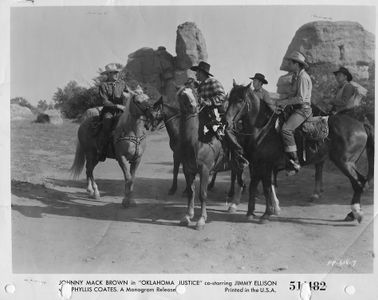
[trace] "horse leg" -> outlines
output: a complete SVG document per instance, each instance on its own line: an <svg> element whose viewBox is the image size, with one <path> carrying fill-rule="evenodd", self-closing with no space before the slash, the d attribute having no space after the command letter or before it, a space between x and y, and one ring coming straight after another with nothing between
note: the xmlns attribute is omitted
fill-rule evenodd
<svg viewBox="0 0 378 300"><path fill-rule="evenodd" d="M270 216L274 214L274 210L272 200L272 169L270 168L266 168L268 169L264 170L262 184L263 182L263 189L264 195L266 202L266 209L263 215L260 219L260 223L265 223L269 221L270 220Z"/></svg>
<svg viewBox="0 0 378 300"><path fill-rule="evenodd" d="M207 188L209 191L213 189L214 187L217 174L217 172L214 172L212 176L211 182L209 183Z"/></svg>
<svg viewBox="0 0 378 300"><path fill-rule="evenodd" d="M242 170L237 172L235 172L235 176L237 184L235 188L235 184L233 184L234 186L234 192L231 199L231 204L229 207L228 212L231 213L235 213L237 209L237 207L240 203L240 201L243 189L244 184L242 176L243 174Z"/></svg>
<svg viewBox="0 0 378 300"><path fill-rule="evenodd" d="M310 201L315 201L320 199L322 195L323 189L323 171L324 161L322 161L315 164L315 184L314 191L310 198Z"/></svg>
<svg viewBox="0 0 378 300"><path fill-rule="evenodd" d="M186 183L188 192L187 195L188 198L187 211L186 215L181 219L180 224L180 225L187 226L189 225L191 220L194 216L194 206L195 188L195 184L194 182L195 178L195 174L185 172Z"/></svg>
<svg viewBox="0 0 378 300"><path fill-rule="evenodd" d="M93 171L98 162L98 161L93 158L89 156L87 156L86 165L87 186L87 190L90 196L96 199L100 199L100 195L97 184L96 183L94 179Z"/></svg>
<svg viewBox="0 0 378 300"><path fill-rule="evenodd" d="M180 160L177 153L174 152L173 155L173 161L174 165L173 172L173 180L171 188L169 190L168 194L171 195L175 194L175 193L177 189L177 180L179 169L180 164Z"/></svg>
<svg viewBox="0 0 378 300"><path fill-rule="evenodd" d="M281 209L279 205L279 199L278 199L276 194L277 178L277 172L275 171L273 171L271 177L271 193L273 208L273 214L278 216L281 210Z"/></svg>
<svg viewBox="0 0 378 300"><path fill-rule="evenodd" d="M356 219L360 224L362 220L363 215L360 204L360 200L366 180L357 170L354 162L348 161L343 161L339 158L335 158L331 157L331 158L336 165L349 179L353 188L354 192L351 203L351 208L352 212L348 214L344 220L347 221L352 221Z"/></svg>
<svg viewBox="0 0 378 300"><path fill-rule="evenodd" d="M231 179L230 188L228 192L228 198L232 198L234 194L235 190L236 173L235 171L231 169Z"/></svg>
<svg viewBox="0 0 378 300"><path fill-rule="evenodd" d="M122 201L122 205L125 209L126 208L130 207L130 197L129 199L130 193L130 187L131 175L127 167L127 160L125 156L121 156L117 158L117 159L119 166L120 166L124 176L124 197Z"/></svg>
<svg viewBox="0 0 378 300"><path fill-rule="evenodd" d="M246 215L248 220L252 220L256 217L255 212L255 206L257 193L257 189L259 181L260 181L255 170L251 167L251 164L249 168L250 172L250 176L249 195L248 208L247 213Z"/></svg>
<svg viewBox="0 0 378 300"><path fill-rule="evenodd" d="M134 186L136 171L141 161L141 156L134 161L130 163L130 170L131 178L129 186L129 200L130 206L135 207L137 204L134 198Z"/></svg>
<svg viewBox="0 0 378 300"><path fill-rule="evenodd" d="M197 222L196 227L197 230L203 230L207 219L206 203L207 197L207 189L209 177L209 171L207 167L206 166L202 166L200 174L200 187L199 196L201 204L201 216Z"/></svg>

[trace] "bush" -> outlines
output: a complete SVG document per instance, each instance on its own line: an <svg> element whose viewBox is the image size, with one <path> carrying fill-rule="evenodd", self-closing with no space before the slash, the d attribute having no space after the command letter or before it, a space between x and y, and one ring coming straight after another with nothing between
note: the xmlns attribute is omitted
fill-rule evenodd
<svg viewBox="0 0 378 300"><path fill-rule="evenodd" d="M100 106L102 102L99 95L98 90L96 86L89 88L80 87L76 81L70 81L63 89L59 88L52 98L55 104L53 108L59 109L65 117L71 119L78 118L89 108L97 106Z"/></svg>

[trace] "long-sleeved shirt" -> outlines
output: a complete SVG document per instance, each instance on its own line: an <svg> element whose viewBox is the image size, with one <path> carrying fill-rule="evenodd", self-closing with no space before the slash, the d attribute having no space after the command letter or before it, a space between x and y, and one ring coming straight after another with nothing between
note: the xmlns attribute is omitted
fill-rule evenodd
<svg viewBox="0 0 378 300"><path fill-rule="evenodd" d="M301 104L306 103L311 104L312 82L310 77L307 72L303 69L297 74L297 75L293 82L293 96L291 96L287 99L281 100L280 103L285 103L283 104L290 105Z"/></svg>
<svg viewBox="0 0 378 300"><path fill-rule="evenodd" d="M330 101L330 104L334 105L336 113L342 110L349 109L355 106L354 99L355 91L355 87L351 84L349 82L345 82L342 86L339 87L336 93L336 97Z"/></svg>
<svg viewBox="0 0 378 300"><path fill-rule="evenodd" d="M126 83L122 80L116 80L118 81L110 82L104 82L100 85L99 90L100 97L102 98L104 107L105 106L112 106L115 104L123 104L124 97L123 94L124 91L127 91Z"/></svg>
<svg viewBox="0 0 378 300"><path fill-rule="evenodd" d="M272 100L270 96L268 91L261 87L260 89L254 89L253 91L259 99L263 101L269 106L272 111L275 111L276 107L276 104L274 100Z"/></svg>
<svg viewBox="0 0 378 300"><path fill-rule="evenodd" d="M210 100L206 102L210 103L208 104L204 103L209 106L215 106L217 107L222 105L225 99L225 94L224 89L220 82L214 78L210 77L209 77L198 86L198 96L204 99L205 100Z"/></svg>

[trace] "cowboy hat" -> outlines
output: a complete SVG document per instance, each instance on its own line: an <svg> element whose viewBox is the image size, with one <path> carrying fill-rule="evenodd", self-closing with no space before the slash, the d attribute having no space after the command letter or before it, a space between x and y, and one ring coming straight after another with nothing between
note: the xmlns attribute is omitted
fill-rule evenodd
<svg viewBox="0 0 378 300"><path fill-rule="evenodd" d="M286 58L286 59L294 61L299 63L303 65L307 68L310 66L305 62L306 58L305 57L302 53L298 51L293 51L290 56Z"/></svg>
<svg viewBox="0 0 378 300"><path fill-rule="evenodd" d="M255 77L251 77L249 78L253 80L255 79L259 80L262 84L268 84L268 81L266 80L264 75L260 73L257 73L253 76Z"/></svg>
<svg viewBox="0 0 378 300"><path fill-rule="evenodd" d="M339 70L338 70L334 72L333 72L335 76L339 73L344 73L342 74L346 75L347 79L347 81L351 81L353 78L353 77L347 68L343 67L340 67Z"/></svg>
<svg viewBox="0 0 378 300"><path fill-rule="evenodd" d="M105 75L109 73L117 73L121 71L121 68L119 68L118 69L117 64L113 63L110 63L105 66L105 71L101 72L101 75Z"/></svg>
<svg viewBox="0 0 378 300"><path fill-rule="evenodd" d="M195 71L200 70L207 74L209 76L214 76L210 73L209 72L210 68L210 64L207 63L203 61L202 61L200 62L199 62L198 66L192 66L190 69L190 70Z"/></svg>

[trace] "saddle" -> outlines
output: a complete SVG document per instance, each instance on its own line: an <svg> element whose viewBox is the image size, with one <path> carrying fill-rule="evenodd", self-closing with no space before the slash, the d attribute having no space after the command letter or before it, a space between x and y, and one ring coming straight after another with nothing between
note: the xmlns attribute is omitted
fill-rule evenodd
<svg viewBox="0 0 378 300"><path fill-rule="evenodd" d="M313 160L319 155L321 155L322 147L329 134L329 129L328 120L329 116L311 116L301 125L295 130L294 136L296 141L298 151L298 157L301 165L308 164ZM276 130L279 131L281 130L283 124L288 116L285 114L281 114L277 120L276 126Z"/></svg>

